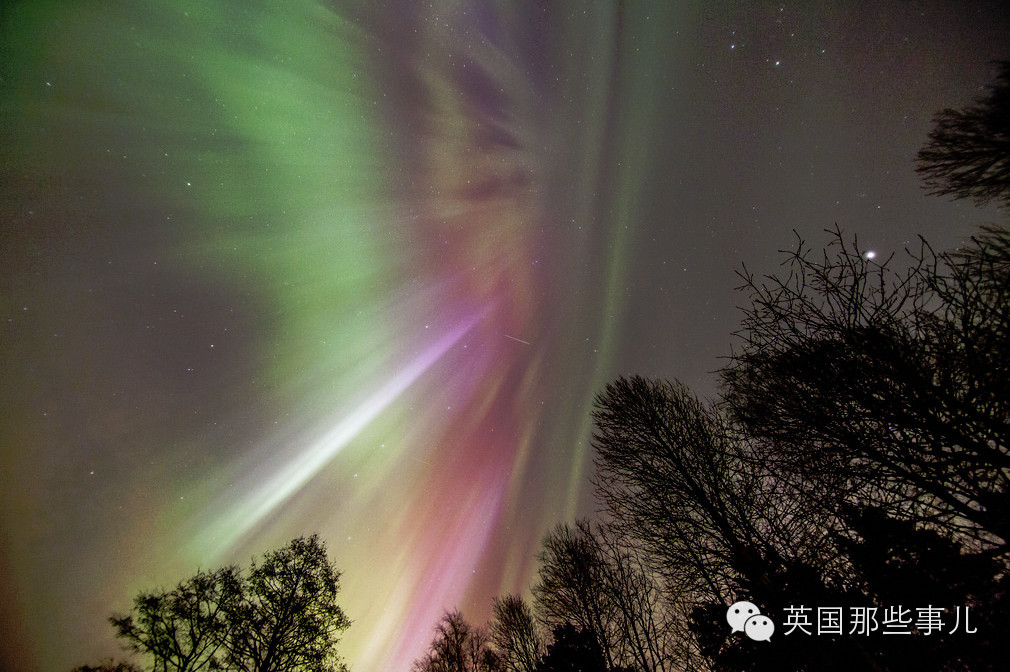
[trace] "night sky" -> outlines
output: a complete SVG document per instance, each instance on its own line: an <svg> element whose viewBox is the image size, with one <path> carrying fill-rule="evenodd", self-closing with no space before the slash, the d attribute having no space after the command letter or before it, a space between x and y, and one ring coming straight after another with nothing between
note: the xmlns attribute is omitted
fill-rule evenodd
<svg viewBox="0 0 1010 672"><path fill-rule="evenodd" d="M994 59L1010 59L1010 14L1002 0L934 2L368 2L154 0L4 3L0 41L0 270L2 277L0 376L0 669L53 672L121 653L106 618L144 588L169 587L200 569L241 562L317 530L343 573L340 603L352 621L340 648L354 671L408 670L444 610L458 606L475 623L487 618L492 596L529 587L542 534L556 523L593 512L589 415L596 392L625 373L676 378L710 397L739 321L738 269L771 273L799 235L820 247L835 224L883 259L926 237L938 249L957 247L983 222L1006 221L1001 212L925 195L912 168L937 110L970 104L995 77Z"/></svg>

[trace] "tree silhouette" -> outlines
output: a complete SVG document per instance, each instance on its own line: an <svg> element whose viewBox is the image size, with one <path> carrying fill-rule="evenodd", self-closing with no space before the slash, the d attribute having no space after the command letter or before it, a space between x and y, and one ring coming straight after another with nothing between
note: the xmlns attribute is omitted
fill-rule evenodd
<svg viewBox="0 0 1010 672"><path fill-rule="evenodd" d="M722 373L729 409L762 450L761 457L785 480L816 483L822 510L831 514L842 501L858 502L886 510L887 514L945 530L992 552L1002 552L1010 536L1004 507L1010 502L1010 362L1007 337L1010 332L1010 243L1005 230L987 229L956 255L935 255L925 244L907 271L895 273L862 257L857 250L846 246L839 232L820 260L801 244L790 256L786 278L745 278L752 300L739 335L742 346Z"/></svg>
<svg viewBox="0 0 1010 672"><path fill-rule="evenodd" d="M436 627L436 633L426 653L412 664L412 672L499 672L503 669L499 658L490 646L490 641L486 631L482 628L472 626L458 610L445 613Z"/></svg>
<svg viewBox="0 0 1010 672"><path fill-rule="evenodd" d="M719 599L735 558L753 553L757 546L748 495L742 491L734 476L742 466L732 440L718 418L680 384L635 377L611 382L596 400L594 439L597 471L595 482L598 495L623 533L640 538L666 578L694 591L705 591L711 599Z"/></svg>
<svg viewBox="0 0 1010 672"><path fill-rule="evenodd" d="M226 612L237 597L233 568L225 568L212 573L200 572L170 591L143 592L135 598L132 611L126 615L117 614L109 618L119 637L125 639L130 650L151 657L154 672L195 672L218 669L219 660L215 657L222 645L226 630Z"/></svg>
<svg viewBox="0 0 1010 672"><path fill-rule="evenodd" d="M254 560L247 575L232 566L213 572L199 572L170 591L144 592L137 596L130 614L114 614L110 619L119 636L127 641L127 648L148 658L153 672L199 672L203 670L227 670L239 672L326 672L345 669L336 654L338 635L351 624L336 602L340 574L327 558L325 546L317 535L292 540L286 547L266 554L258 565Z"/></svg>
<svg viewBox="0 0 1010 672"><path fill-rule="evenodd" d="M508 595L503 597L495 597L493 603L493 614L490 626L490 638L498 652L505 672L534 672L543 652L543 646L531 606L520 595Z"/></svg>
<svg viewBox="0 0 1010 672"><path fill-rule="evenodd" d="M641 546L614 528L601 526L596 536L606 563L605 583L603 588L615 610L619 626L616 631L623 664L631 664L641 672L665 672L673 666L675 660L685 665L690 657L689 649L683 646L687 631L679 626L675 600L670 599Z"/></svg>
<svg viewBox="0 0 1010 672"><path fill-rule="evenodd" d="M753 453L750 441L716 408L704 405L680 383L636 378L614 380L597 398L595 411L596 491L618 529L630 539L639 539L669 591L720 602L730 599L727 589L743 576L758 586L774 563L793 557L809 561L820 554L819 541L810 548L823 523L788 490L783 490Z"/></svg>
<svg viewBox="0 0 1010 672"><path fill-rule="evenodd" d="M971 198L981 205L994 199L1010 205L1010 62L1001 62L999 74L987 97L976 100L974 106L961 110L945 109L935 116L935 127L930 133L927 145L917 154L917 170L932 195L951 195L955 198Z"/></svg>
<svg viewBox="0 0 1010 672"><path fill-rule="evenodd" d="M595 638L608 668L613 667L618 657L617 624L618 612L606 589L608 571L602 550L587 521L579 521L574 527L564 524L558 525L546 535L539 558L540 564L537 581L532 589L539 618L544 625L552 630L571 623L588 636Z"/></svg>
<svg viewBox="0 0 1010 672"><path fill-rule="evenodd" d="M914 603L925 592L948 607L971 605L977 618L1004 629L1010 462L1007 439L1010 434L1010 233L988 227L955 254L934 254L926 244L901 274L872 262L844 244L839 233L820 259L800 244L782 277L745 278L752 300L739 335L742 343L723 372L724 397L718 404L703 404L678 383L633 378L614 381L597 397L594 437L597 494L621 536L609 545L602 576L612 577L639 542L649 557L643 568L659 570L667 600L694 607L690 621L694 646L719 670L990 669L996 655L991 645L935 636L926 645L895 642L878 652L853 635L820 642L776 639L757 648L747 638L731 637L724 623L725 608L736 599L757 598L773 614L793 604L850 605ZM640 636L626 618L620 621L617 652ZM611 591L605 604L619 608L629 591ZM648 669L651 660L671 660L668 656L634 659L635 667Z"/></svg>
<svg viewBox="0 0 1010 672"><path fill-rule="evenodd" d="M571 623L555 626L552 632L554 641L547 647L547 651L540 665L536 668L537 672L608 672L608 666L596 637L593 633L581 630Z"/></svg>
<svg viewBox="0 0 1010 672"><path fill-rule="evenodd" d="M340 574L328 559L325 546L317 535L293 540L286 547L266 554L259 565L254 561L247 577L242 580L233 574L227 578L235 583L232 589L240 598L230 603L227 612L228 636L223 640L229 665L243 672L285 672L291 670L310 672L324 672L337 663L334 653L339 634L351 624L336 602Z"/></svg>
<svg viewBox="0 0 1010 672"><path fill-rule="evenodd" d="M606 510L626 540L610 544L621 561L611 565L624 571L639 566L622 582L626 588L611 593L619 605L637 592L644 597L662 589L662 601L653 595L653 609L629 608L636 621L622 620L622 639L635 652L634 665L645 670L696 664L700 652L726 669L749 669L747 665L760 665L740 650L749 643L730 638L725 623L725 608L741 596L761 595L768 608L785 606L792 598L807 599L826 590L822 579L804 579L829 575L837 559L825 537L828 522L811 509L796 490L780 483L752 453L750 441L717 408L705 405L680 384L637 377L614 381L597 397L594 437L597 471L594 483ZM648 563L632 560L638 543L648 555ZM688 627L690 614L710 619ZM663 581L648 575L654 569Z"/></svg>
<svg viewBox="0 0 1010 672"><path fill-rule="evenodd" d="M997 664L1002 646L992 640L992 633L1009 631L1010 619L997 577L1001 570L1000 562L992 557L980 554L966 554L955 540L934 530L915 526L907 521L891 518L878 509L847 507L844 514L850 525L850 535L840 543L852 565L861 593L870 597L874 603L886 605L916 605L927 595L931 604L948 605L949 609L944 615L949 631L955 618L959 620L959 632L938 631L911 641L905 640L882 649L878 655L889 669L995 670L1002 666ZM966 626L985 631L966 637ZM960 609L971 609L970 617Z"/></svg>

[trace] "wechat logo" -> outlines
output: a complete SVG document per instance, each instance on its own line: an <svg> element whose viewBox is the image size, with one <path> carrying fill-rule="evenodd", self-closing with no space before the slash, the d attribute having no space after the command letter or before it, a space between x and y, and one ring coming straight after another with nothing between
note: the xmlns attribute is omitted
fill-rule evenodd
<svg viewBox="0 0 1010 672"><path fill-rule="evenodd" d="M731 633L743 632L751 639L755 641L770 641L770 637L774 633L775 625L771 619L761 614L759 608L753 603L746 601L738 601L727 609L726 620L732 629Z"/></svg>

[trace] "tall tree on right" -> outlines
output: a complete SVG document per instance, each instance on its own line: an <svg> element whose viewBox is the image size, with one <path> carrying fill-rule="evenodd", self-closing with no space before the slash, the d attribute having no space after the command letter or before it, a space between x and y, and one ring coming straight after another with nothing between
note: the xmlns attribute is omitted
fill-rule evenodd
<svg viewBox="0 0 1010 672"><path fill-rule="evenodd" d="M988 96L976 100L975 105L961 110L945 109L936 115L934 128L929 135L929 142L917 155L917 170L931 194L973 199L976 203L983 204L996 200L1010 206L1010 61L1000 62L1000 71L995 84L990 87Z"/></svg>
<svg viewBox="0 0 1010 672"><path fill-rule="evenodd" d="M722 372L725 400L732 416L756 442L763 462L788 482L816 482L820 505L832 513L843 502L876 507L897 518L927 526L958 538L971 550L1005 554L1010 537L1006 508L1010 501L1010 251L1010 231L992 228L976 236L971 244L956 254L936 254L924 246L907 271L895 272L864 257L836 234L834 244L818 255L801 245L789 257L786 274L762 279L746 276L751 300L730 366Z"/></svg>

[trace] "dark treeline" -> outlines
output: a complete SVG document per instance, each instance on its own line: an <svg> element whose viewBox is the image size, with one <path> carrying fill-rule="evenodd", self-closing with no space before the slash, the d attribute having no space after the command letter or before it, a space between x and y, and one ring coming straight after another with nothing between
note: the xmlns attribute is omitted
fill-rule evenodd
<svg viewBox="0 0 1010 672"><path fill-rule="evenodd" d="M597 396L594 414L595 488L601 517L558 526L545 537L530 602L517 594L495 599L490 623L474 627L457 611L445 613L427 653L413 664L413 672L642 672L768 670L1005 670L1005 633L1010 632L1007 560L1010 520L1010 230L994 226L981 230L968 245L950 253L937 253L924 241L904 259L873 262L835 228L828 248L816 252L800 240L778 275L761 278L741 273L748 302L729 363L720 373L720 397L705 403L680 383L634 377L616 380ZM931 193L1010 204L1010 63L1003 63L996 85L970 109L942 111L916 166ZM741 599L755 603L777 625L769 641L758 641L729 627L726 609Z"/></svg>

